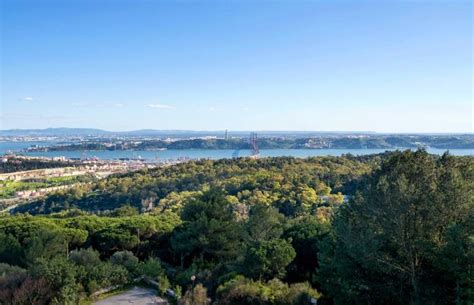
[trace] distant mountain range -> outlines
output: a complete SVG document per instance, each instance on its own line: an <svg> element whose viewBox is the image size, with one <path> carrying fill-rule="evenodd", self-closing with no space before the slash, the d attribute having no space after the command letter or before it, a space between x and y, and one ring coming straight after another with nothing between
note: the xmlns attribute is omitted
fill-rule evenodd
<svg viewBox="0 0 474 305"><path fill-rule="evenodd" d="M47 128L45 129L17 129L1 130L0 133L1 136L72 136L79 135L83 136L90 135L100 135L109 134L109 132L104 130L99 129L87 128Z"/></svg>
<svg viewBox="0 0 474 305"><path fill-rule="evenodd" d="M93 137L132 136L143 136L172 137L182 138L212 136L224 137L226 130L215 130L211 131L201 130L164 130L146 129L127 131L110 131L92 128L47 128L45 129L18 129L0 130L0 136L9 136L13 137L20 136L28 136L71 137L75 136L88 137ZM394 135L398 136L421 135L430 136L463 135L472 136L473 133L416 133L392 134L394 133L379 133L371 131L279 131L270 131L262 130L257 132L260 137L274 137L297 138L303 138L329 136L350 136L356 135L379 136ZM228 137L248 137L251 131L244 131L228 130Z"/></svg>
<svg viewBox="0 0 474 305"><path fill-rule="evenodd" d="M210 132L202 131L174 130L159 130L147 129L128 131L109 131L100 129L88 128L47 128L45 129L20 129L0 130L0 136L109 136L118 135L141 136L165 135L186 134L201 134L205 133L214 134L218 133L221 134L225 131L208 131Z"/></svg>
<svg viewBox="0 0 474 305"><path fill-rule="evenodd" d="M172 136L181 137L218 136L222 137L226 131L224 130L205 131L187 130L163 130L145 129L129 131L109 131L100 129L88 128L48 128L44 129L18 129L0 130L0 136L71 136L111 136L115 135L120 136ZM280 136L293 137L307 137L316 136L360 134L365 135L376 134L370 131L351 132L337 131L258 131L259 135L264 136L272 136L276 137ZM228 136L248 136L251 131L229 131Z"/></svg>

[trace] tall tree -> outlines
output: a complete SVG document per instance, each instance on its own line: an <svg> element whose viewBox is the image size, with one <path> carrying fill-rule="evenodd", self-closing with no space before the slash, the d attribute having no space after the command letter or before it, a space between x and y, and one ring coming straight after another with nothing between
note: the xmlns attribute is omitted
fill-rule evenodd
<svg viewBox="0 0 474 305"><path fill-rule="evenodd" d="M441 304L452 303L457 299L466 301L466 287L455 287L461 284L457 275L437 267L442 258L442 250L448 242L449 227L461 223L473 209L473 194L472 171L461 167L451 156L447 155L437 158L420 149L416 152L405 151L396 153L366 180L349 204L340 208L334 222L334 232L328 240L321 256L320 280L326 289L335 299L338 304L350 302L354 303L417 304ZM455 265L456 261L450 261L448 265Z"/></svg>
<svg viewBox="0 0 474 305"><path fill-rule="evenodd" d="M192 261L196 258L200 260L221 261L228 259L237 255L242 238L242 231L240 223L236 222L231 207L224 194L221 190L214 189L205 193L197 199L193 199L186 204L181 215L183 222L174 232L171 240L172 250L180 256L182 265L187 257L188 263Z"/></svg>
<svg viewBox="0 0 474 305"><path fill-rule="evenodd" d="M286 239L291 240L291 244L296 252L296 256L292 263L288 267L287 279L292 282L300 282L305 281L314 282L314 278L318 264L317 258L321 242L328 233L330 229L330 225L326 222L322 222L313 216L306 216L306 217L290 220L285 230L284 235Z"/></svg>
<svg viewBox="0 0 474 305"><path fill-rule="evenodd" d="M296 255L295 251L289 241L281 238L283 233L284 221L284 216L278 212L276 208L260 205L256 205L251 208L249 218L246 224L246 247L244 251L240 269L246 275L255 279L264 279L268 280L275 277L282 278L286 273L286 268Z"/></svg>

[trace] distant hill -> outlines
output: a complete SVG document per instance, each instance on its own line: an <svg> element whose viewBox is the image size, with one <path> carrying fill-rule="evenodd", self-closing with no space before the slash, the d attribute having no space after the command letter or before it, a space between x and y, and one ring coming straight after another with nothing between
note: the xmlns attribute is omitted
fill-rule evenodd
<svg viewBox="0 0 474 305"><path fill-rule="evenodd" d="M91 137L100 136L139 136L182 137L222 136L226 131L203 131L181 130L161 130L147 129L127 131L109 131L100 129L86 128L48 128L46 129L20 129L0 130L0 136L56 136L60 137L75 136L93 136ZM248 131L240 133L247 135Z"/></svg>
<svg viewBox="0 0 474 305"><path fill-rule="evenodd" d="M102 136L107 137L120 136L139 137L137 136L152 137L164 137L185 138L213 136L219 138L223 138L225 134L225 130L213 130L209 131L203 130L167 130L145 129L126 131L113 131L91 128L48 128L44 129L18 129L0 130L0 136L48 136L69 137L73 136L92 137L98 137ZM412 142L414 137L418 136L422 138L422 142L430 142L425 140L431 137L457 140L460 138L472 138L474 134L470 133L463 134L433 133L409 133L401 134L379 133L371 131L275 131L261 130L257 132L259 138L292 138L296 139L301 138L314 138L319 137L338 138L358 136L379 137L386 138L390 146L405 147L406 141ZM250 131L246 131L228 130L228 137L246 138L250 135Z"/></svg>
<svg viewBox="0 0 474 305"><path fill-rule="evenodd" d="M146 129L127 131L112 131L90 128L47 128L45 129L18 129L0 130L0 136L86 136L111 136L115 135L124 136L145 136L178 137L186 138L191 137L216 136L221 137L225 134L225 130L204 131L202 130L164 130ZM369 131L348 132L346 131L257 131L259 136L268 137L308 137L319 136L342 135L352 135L356 134L363 135L372 135L376 133ZM250 131L237 131L233 130L228 132L229 136L245 137L249 136Z"/></svg>
<svg viewBox="0 0 474 305"><path fill-rule="evenodd" d="M99 129L87 128L49 128L45 129L20 129L0 130L0 136L94 136L112 134L108 131Z"/></svg>

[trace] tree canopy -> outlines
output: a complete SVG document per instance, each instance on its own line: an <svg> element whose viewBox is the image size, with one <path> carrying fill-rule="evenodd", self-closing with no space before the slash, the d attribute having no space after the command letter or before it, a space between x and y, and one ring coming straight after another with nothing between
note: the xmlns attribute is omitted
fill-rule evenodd
<svg viewBox="0 0 474 305"><path fill-rule="evenodd" d="M110 177L81 188L55 195L19 208L11 215L0 215L0 304L75 304L104 288L121 286L139 279L156 282L161 293L172 287L178 304L209 304L209 299L218 304L308 304L318 298L318 304L469 304L473 303L474 219L474 157L434 156L420 150L361 157L347 156L300 159L292 158L241 159L212 161L204 160Z"/></svg>

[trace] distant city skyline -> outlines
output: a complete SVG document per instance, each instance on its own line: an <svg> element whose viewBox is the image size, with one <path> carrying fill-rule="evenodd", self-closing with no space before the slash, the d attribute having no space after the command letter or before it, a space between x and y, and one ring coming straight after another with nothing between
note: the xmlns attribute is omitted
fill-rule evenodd
<svg viewBox="0 0 474 305"><path fill-rule="evenodd" d="M1 3L2 17L0 129L30 129L54 127L83 127L119 131L146 129L171 130L205 130L372 131L382 133L473 133L474 115L472 89L472 1L333 1L255 2L79 1L20 1L6 0Z"/></svg>

